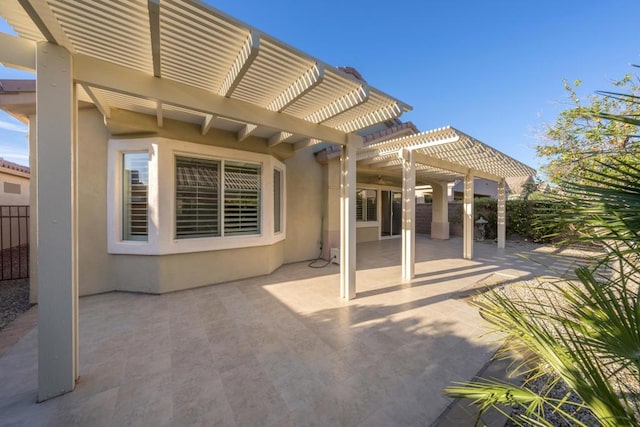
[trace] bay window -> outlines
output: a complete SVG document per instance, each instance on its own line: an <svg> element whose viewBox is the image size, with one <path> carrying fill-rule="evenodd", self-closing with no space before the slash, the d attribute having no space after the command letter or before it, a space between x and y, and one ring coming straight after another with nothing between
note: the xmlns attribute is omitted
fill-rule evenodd
<svg viewBox="0 0 640 427"><path fill-rule="evenodd" d="M108 192L109 218L109 253L150 255L194 252L268 245L284 239L285 217L284 208L285 166L270 155L174 140L158 137L125 140L115 139L110 141Z"/></svg>

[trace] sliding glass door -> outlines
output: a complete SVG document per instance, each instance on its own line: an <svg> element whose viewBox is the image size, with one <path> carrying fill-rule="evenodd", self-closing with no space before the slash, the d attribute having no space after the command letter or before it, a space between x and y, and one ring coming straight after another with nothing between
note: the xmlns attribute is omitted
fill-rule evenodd
<svg viewBox="0 0 640 427"><path fill-rule="evenodd" d="M381 196L381 211L381 236L386 237L400 235L401 230L402 212L402 192L394 191L383 190Z"/></svg>

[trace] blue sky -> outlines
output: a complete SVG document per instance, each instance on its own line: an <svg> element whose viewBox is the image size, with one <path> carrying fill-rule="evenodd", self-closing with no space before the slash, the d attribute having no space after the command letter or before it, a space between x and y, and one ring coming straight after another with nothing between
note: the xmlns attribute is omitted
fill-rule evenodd
<svg viewBox="0 0 640 427"><path fill-rule="evenodd" d="M608 89L611 81L633 71L629 64L640 63L640 34L637 30L640 4L637 0L541 0L525 2L489 0L484 2L460 1L410 0L401 2L327 0L315 3L286 0L209 0L213 6L332 65L348 65L357 68L370 84L413 106L415 110L402 116L402 120L411 120L422 130L451 125L536 168L540 166L533 149L545 124L553 122L558 112L566 107L562 79L583 80L581 92L585 96L598 89ZM0 156L25 164L27 147L24 126L3 114L0 118ZM0 68L0 78L19 78L13 71ZM18 131L5 128L18 126Z"/></svg>

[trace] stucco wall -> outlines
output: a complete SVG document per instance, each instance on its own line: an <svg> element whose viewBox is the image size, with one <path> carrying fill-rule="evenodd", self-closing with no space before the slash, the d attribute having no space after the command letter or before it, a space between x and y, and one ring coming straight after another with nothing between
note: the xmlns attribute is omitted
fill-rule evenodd
<svg viewBox="0 0 640 427"><path fill-rule="evenodd" d="M321 169L310 150L303 150L288 160L286 173L287 185L287 240L270 245L246 248L156 256L112 255L107 252L107 160L108 141L112 136L97 109L90 108L79 111L78 130L78 165L79 295L87 295L117 290L153 293L162 293L272 273L282 263L309 259L317 256L320 232L320 217ZM201 135L199 126L165 119L164 129L156 129L157 135L186 141L270 154L277 158L283 159L291 155L291 145L284 144L276 150L269 149L263 139L251 137L239 144L234 133L213 129L205 136ZM146 116L119 111L114 114L120 123L148 120ZM37 278L34 273L32 295L37 296ZM32 244L34 256L38 249Z"/></svg>
<svg viewBox="0 0 640 427"><path fill-rule="evenodd" d="M114 270L113 257L107 253L107 214L106 199L107 177L107 142L110 135L104 125L102 116L94 108L80 110L78 118L78 190L79 270L79 287L80 295L94 294L114 290L113 274Z"/></svg>
<svg viewBox="0 0 640 427"><path fill-rule="evenodd" d="M208 145L266 154L270 154L282 161L293 153L291 144L279 144L273 147L269 147L264 139L253 136L248 137L242 141L238 141L235 133L213 128L205 135L201 135L201 128L199 124L187 123L165 118L162 128L157 128L157 117L123 110L112 110L111 117L108 121L108 125L113 137L131 138L137 135L154 136Z"/></svg>
<svg viewBox="0 0 640 427"><path fill-rule="evenodd" d="M274 245L248 248L181 254L155 256L133 255L113 255L114 261L114 277L113 282L116 290L149 293L163 293L187 289L235 280L269 274L282 265L284 242L279 242Z"/></svg>
<svg viewBox="0 0 640 427"><path fill-rule="evenodd" d="M289 263L312 259L316 258L319 254L321 237L321 227L323 204L323 197L326 197L326 190L323 186L323 178L322 167L315 159L312 150L308 149L299 151L285 161L287 178L287 238L285 242L284 257L284 263Z"/></svg>
<svg viewBox="0 0 640 427"><path fill-rule="evenodd" d="M9 205L16 205L25 206L29 205L29 197L30 192L29 185L29 178L19 176L0 170L0 205L4 206Z"/></svg>
<svg viewBox="0 0 640 427"><path fill-rule="evenodd" d="M356 239L357 243L361 243L365 242L374 241L379 239L379 226L374 226L372 227L358 227L356 231Z"/></svg>

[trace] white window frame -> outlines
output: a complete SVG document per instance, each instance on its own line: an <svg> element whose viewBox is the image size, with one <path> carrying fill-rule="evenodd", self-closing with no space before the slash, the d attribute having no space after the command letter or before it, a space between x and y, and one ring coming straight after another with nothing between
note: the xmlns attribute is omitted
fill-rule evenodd
<svg viewBox="0 0 640 427"><path fill-rule="evenodd" d="M356 185L357 190L368 190L376 192L376 221L368 221L356 220L356 228L366 228L378 226L380 225L380 192L379 188L367 185Z"/></svg>
<svg viewBox="0 0 640 427"><path fill-rule="evenodd" d="M285 235L286 213L286 185L285 187L286 179L286 171L284 167L274 166L272 173L272 183L273 181L273 176L275 171L278 171L280 174L280 231L276 232L275 229L275 224L272 224L272 230L276 236ZM274 205L272 212L276 209ZM272 192L273 195L273 189Z"/></svg>
<svg viewBox="0 0 640 427"><path fill-rule="evenodd" d="M157 255L209 251L259 246L270 245L286 239L286 166L270 155L199 144L158 137L136 139L113 139L109 141L108 154L108 204L108 252L114 254ZM261 178L260 234L254 235L222 236L176 239L175 234L176 224L175 205L175 156L181 156L252 163L261 165ZM122 152L138 152L146 150L150 152L149 173L149 234L147 242L131 241L122 241ZM281 232L274 234L273 213L273 173L274 167L282 172L282 202Z"/></svg>
<svg viewBox="0 0 640 427"><path fill-rule="evenodd" d="M223 202L224 194L224 190L222 187L222 176L224 173L223 167L224 163L221 159L198 156L187 156L176 154L173 158L174 162L173 171L177 179L178 158L185 159L210 161L217 165L218 173L218 191L217 200L218 204L217 208L218 220L217 219L218 234L207 236L185 236L179 237L177 228L178 214L177 209L173 211L175 227L173 231L175 240L214 237L220 237L224 235L223 230L223 226L224 206ZM177 206L177 182L174 188L174 206Z"/></svg>
<svg viewBox="0 0 640 427"><path fill-rule="evenodd" d="M110 253L148 254L150 248L157 246L158 238L158 213L156 209L149 209L157 202L158 186L158 175L157 162L153 161L158 150L158 146L151 140L110 140L108 154L108 186L107 190L108 204L107 219L108 249ZM149 152L148 185L148 236L147 241L129 240L123 240L123 168L124 152Z"/></svg>
<svg viewBox="0 0 640 427"><path fill-rule="evenodd" d="M121 170L122 188L121 187L122 192L121 203L123 203L121 213L122 217L121 224L122 239L126 241L148 241L149 210L148 193L148 170L150 157L148 150L142 151L128 151L121 153L121 159L123 163L123 166ZM134 219L135 216L130 210L128 216L125 212L129 209L125 200L125 195L130 195L131 199L129 201L131 209L134 205L133 196L134 190L132 184L129 179L125 179L125 175L126 159L127 155L142 155L146 156L147 170L147 186L144 205L145 207L145 223L146 233L142 234L134 234L132 231ZM125 224L128 218L130 224ZM128 233L129 237L125 237Z"/></svg>

